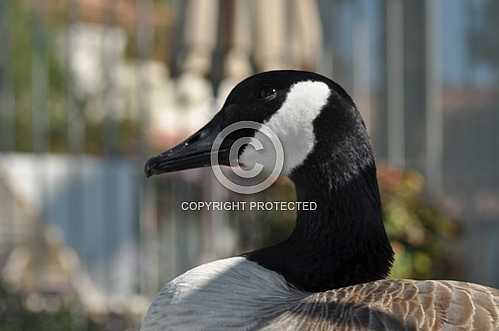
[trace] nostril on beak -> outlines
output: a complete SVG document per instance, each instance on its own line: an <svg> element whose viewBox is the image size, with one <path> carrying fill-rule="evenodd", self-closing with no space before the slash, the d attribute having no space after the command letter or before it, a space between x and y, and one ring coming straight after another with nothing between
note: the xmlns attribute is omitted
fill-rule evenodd
<svg viewBox="0 0 499 331"><path fill-rule="evenodd" d="M203 132L198 132L188 139L184 144L184 146L190 145L191 144L197 141L204 136Z"/></svg>

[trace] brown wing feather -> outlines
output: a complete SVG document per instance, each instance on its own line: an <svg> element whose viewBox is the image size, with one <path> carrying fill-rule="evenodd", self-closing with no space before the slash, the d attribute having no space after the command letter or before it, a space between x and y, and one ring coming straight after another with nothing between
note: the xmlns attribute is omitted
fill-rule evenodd
<svg viewBox="0 0 499 331"><path fill-rule="evenodd" d="M499 290L470 283L451 281L381 280L373 282L310 295L267 324L266 329L295 330L427 330L499 330Z"/></svg>

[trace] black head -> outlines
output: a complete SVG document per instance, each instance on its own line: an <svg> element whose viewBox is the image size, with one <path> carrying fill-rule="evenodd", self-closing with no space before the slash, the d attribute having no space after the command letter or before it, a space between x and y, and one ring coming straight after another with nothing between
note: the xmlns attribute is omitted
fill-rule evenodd
<svg viewBox="0 0 499 331"><path fill-rule="evenodd" d="M299 168L305 169L317 162L322 163L334 158L338 165L344 166L352 160L341 160L341 156L349 155L371 159L365 128L351 98L340 86L324 76L311 72L288 70L280 70L260 73L243 80L231 91L222 108L208 124L179 145L149 160L144 169L148 176L162 173L207 166L211 164L211 148L218 134L229 125L242 121L251 121L267 125L279 139L284 149L284 167L282 174L297 178L301 176ZM232 132L223 142L217 156L221 165L230 165L231 161L241 164L256 162L263 164L266 171L274 164L269 160L276 160L266 153L276 153L267 148L257 151L251 148L241 148L237 155L230 156L229 152L233 142L242 137L254 137L257 133L253 127ZM351 151L358 146L362 147L360 151ZM355 163L363 163L364 160L355 160Z"/></svg>

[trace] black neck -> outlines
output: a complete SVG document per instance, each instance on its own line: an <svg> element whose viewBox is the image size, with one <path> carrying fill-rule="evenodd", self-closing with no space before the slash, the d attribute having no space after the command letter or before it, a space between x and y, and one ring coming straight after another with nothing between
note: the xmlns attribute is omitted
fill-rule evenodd
<svg viewBox="0 0 499 331"><path fill-rule="evenodd" d="M295 230L287 240L279 244L249 253L247 258L281 274L296 287L313 292L337 288L385 278L389 272L393 258L393 253L383 225L380 199L374 161L368 161L367 164L352 171L348 176L333 182L325 180L333 174L324 174L319 167L315 169L307 169L306 175L296 175L294 179L298 201L316 201L318 209L314 211L298 211Z"/></svg>

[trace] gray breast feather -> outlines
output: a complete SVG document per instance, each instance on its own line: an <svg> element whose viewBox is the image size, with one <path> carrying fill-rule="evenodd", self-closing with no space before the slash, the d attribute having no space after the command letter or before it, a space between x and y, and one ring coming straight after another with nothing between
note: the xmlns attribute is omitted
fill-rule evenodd
<svg viewBox="0 0 499 331"><path fill-rule="evenodd" d="M299 291L289 286L283 277L260 266L242 257L235 257L209 263L190 270L169 283L162 289L153 302L148 311L142 325L142 331L177 330L214 330L219 329L230 330L253 329L259 328L269 320L285 311L292 302L297 302L306 297L307 293Z"/></svg>
<svg viewBox="0 0 499 331"><path fill-rule="evenodd" d="M319 293L304 292L290 286L283 277L241 257L235 257L206 264L193 269L178 277L166 285L157 296L148 311L142 325L142 331L187 330L404 330L499 330L499 294L497 290L474 284L450 281L383 280Z"/></svg>

